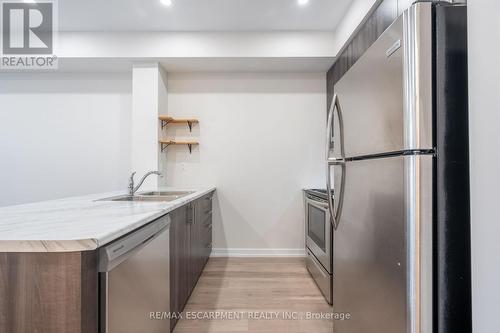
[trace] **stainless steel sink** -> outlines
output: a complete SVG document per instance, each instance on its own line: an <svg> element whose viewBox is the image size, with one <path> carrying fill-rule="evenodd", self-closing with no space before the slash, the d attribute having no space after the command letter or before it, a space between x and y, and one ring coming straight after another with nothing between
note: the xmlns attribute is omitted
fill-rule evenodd
<svg viewBox="0 0 500 333"><path fill-rule="evenodd" d="M182 197L191 194L195 193L195 191L149 191L145 192L142 192L137 194L137 195L144 196L177 196Z"/></svg>
<svg viewBox="0 0 500 333"><path fill-rule="evenodd" d="M173 201L193 193L196 191L150 191L148 192L139 193L133 196L128 195L124 195L107 198L101 199L98 201L138 201L161 202L168 202Z"/></svg>
<svg viewBox="0 0 500 333"><path fill-rule="evenodd" d="M108 201L138 201L163 202L167 202L176 200L179 197L167 196L143 196L135 195L133 196L125 195L123 196L122 196L107 198L101 200Z"/></svg>

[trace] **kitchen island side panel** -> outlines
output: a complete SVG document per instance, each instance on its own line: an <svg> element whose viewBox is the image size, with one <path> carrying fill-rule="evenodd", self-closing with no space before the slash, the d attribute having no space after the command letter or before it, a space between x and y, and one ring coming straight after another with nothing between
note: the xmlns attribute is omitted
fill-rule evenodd
<svg viewBox="0 0 500 333"><path fill-rule="evenodd" d="M68 333L89 333L97 331L97 311L98 307L97 288L97 256L96 251L85 253L80 252L58 253L0 253L0 332L18 333L33 332Z"/></svg>

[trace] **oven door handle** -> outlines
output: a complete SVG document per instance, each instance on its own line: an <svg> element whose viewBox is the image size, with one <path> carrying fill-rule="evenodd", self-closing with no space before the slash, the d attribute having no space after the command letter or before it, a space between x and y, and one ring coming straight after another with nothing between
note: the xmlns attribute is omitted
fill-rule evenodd
<svg viewBox="0 0 500 333"><path fill-rule="evenodd" d="M327 195L328 199L328 207L330 214L330 219L335 231L339 227L343 203L345 183L345 161L341 160L328 160L327 163L327 168L326 183L327 193L331 193L332 188L331 179L331 175L330 171L332 166L340 166L341 174L341 183L336 186L335 194L334 194L337 201L338 202L337 209L335 209L333 199L331 195Z"/></svg>
<svg viewBox="0 0 500 333"><path fill-rule="evenodd" d="M319 201L312 198L308 196L307 199L307 203L318 208L322 209L327 210L328 208L329 207L327 202Z"/></svg>

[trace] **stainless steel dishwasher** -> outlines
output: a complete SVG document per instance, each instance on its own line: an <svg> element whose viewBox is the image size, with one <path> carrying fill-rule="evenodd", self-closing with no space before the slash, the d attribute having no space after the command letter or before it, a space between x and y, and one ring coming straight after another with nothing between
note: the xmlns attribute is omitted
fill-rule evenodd
<svg viewBox="0 0 500 333"><path fill-rule="evenodd" d="M170 309L170 278L169 237L170 217L166 215L100 249L99 253L100 329L100 333L160 333L170 332L170 321L168 316Z"/></svg>

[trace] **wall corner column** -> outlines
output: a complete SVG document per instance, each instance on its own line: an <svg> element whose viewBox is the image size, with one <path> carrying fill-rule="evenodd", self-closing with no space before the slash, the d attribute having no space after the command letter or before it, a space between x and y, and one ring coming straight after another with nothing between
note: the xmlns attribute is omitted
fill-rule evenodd
<svg viewBox="0 0 500 333"><path fill-rule="evenodd" d="M132 110L131 161L131 172L136 171L138 178L150 170L158 170L160 166L158 141L160 133L159 127L158 116L166 113L166 74L159 63L138 63L133 65L132 72ZM149 177L145 182L144 187L158 187L158 177Z"/></svg>

